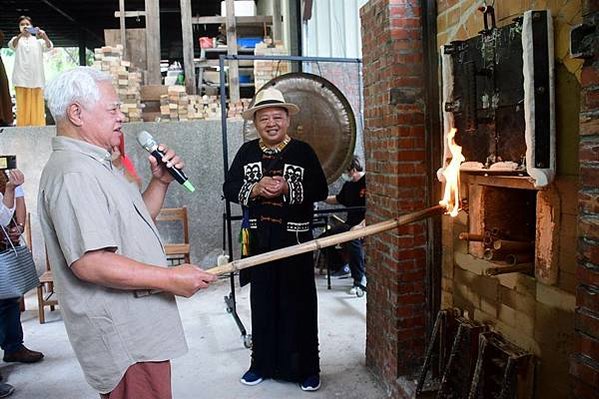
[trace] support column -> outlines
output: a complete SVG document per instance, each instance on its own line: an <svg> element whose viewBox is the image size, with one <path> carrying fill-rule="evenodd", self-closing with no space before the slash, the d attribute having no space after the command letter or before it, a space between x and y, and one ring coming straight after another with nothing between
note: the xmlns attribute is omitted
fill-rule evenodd
<svg viewBox="0 0 599 399"><path fill-rule="evenodd" d="M119 0L119 12L120 34L120 40L123 50L123 60L127 60L127 45L126 36L125 13L125 0Z"/></svg>
<svg viewBox="0 0 599 399"><path fill-rule="evenodd" d="M238 55L237 48L236 21L234 7L234 0L226 0L226 8L227 12L226 21L227 41L228 55ZM236 61L228 60L229 70L228 69L229 76L229 97L231 102L239 101L240 97L239 86L239 77L238 62Z"/></svg>
<svg viewBox="0 0 599 399"><path fill-rule="evenodd" d="M425 72L423 32L421 17L422 0L370 0L361 10L364 89L364 128L366 170L368 174L367 207L367 225L395 217L403 213L425 208L428 204L427 171L431 148L427 146L425 91ZM372 266L368 272L367 330L366 364L383 381L394 398L412 397L407 393L414 380L404 376L413 376L422 364L425 349L427 304L426 276L428 255L427 250L427 222L420 222L368 238L366 245L367 264Z"/></svg>
<svg viewBox="0 0 599 399"><path fill-rule="evenodd" d="M79 52L79 65L82 66L86 66L86 34L84 30L80 29L79 32L79 38L78 42Z"/></svg>
<svg viewBox="0 0 599 399"><path fill-rule="evenodd" d="M189 94L196 94L196 87L197 89L194 62L194 47L195 45L192 32L192 21L191 0L180 0L182 32L183 50L185 80L186 92Z"/></svg>
<svg viewBox="0 0 599 399"><path fill-rule="evenodd" d="M272 3L272 7L273 25L272 24L273 33L272 31L273 40L282 40L282 33L281 10L281 5L280 1L274 0Z"/></svg>
<svg viewBox="0 0 599 399"><path fill-rule="evenodd" d="M145 0L146 20L146 36L147 58L147 73L146 84L161 84L160 63L161 56L160 35L160 19L159 0Z"/></svg>

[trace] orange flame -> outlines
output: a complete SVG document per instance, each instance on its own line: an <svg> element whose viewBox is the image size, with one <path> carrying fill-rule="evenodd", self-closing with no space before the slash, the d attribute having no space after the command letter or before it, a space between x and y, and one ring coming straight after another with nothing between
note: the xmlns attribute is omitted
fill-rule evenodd
<svg viewBox="0 0 599 399"><path fill-rule="evenodd" d="M456 144L454 138L456 133L456 129L452 128L447 136L448 145L452 156L451 160L445 169L442 173L445 179L445 185L443 199L438 203L446 208L448 213L453 217L457 216L460 204L459 192L460 180L459 178L460 164L465 161L465 157L462 154L462 147Z"/></svg>

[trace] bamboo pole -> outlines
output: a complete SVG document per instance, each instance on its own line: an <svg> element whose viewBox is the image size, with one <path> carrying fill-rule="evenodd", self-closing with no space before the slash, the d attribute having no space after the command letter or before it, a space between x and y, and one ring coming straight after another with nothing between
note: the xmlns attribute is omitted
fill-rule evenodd
<svg viewBox="0 0 599 399"><path fill-rule="evenodd" d="M533 272L533 263L524 263L522 264L512 265L506 266L490 267L485 270L485 275L489 276L493 276L503 274L519 272Z"/></svg>
<svg viewBox="0 0 599 399"><path fill-rule="evenodd" d="M214 275L222 275L277 260L313 251L332 246L389 230L411 223L422 220L435 215L439 215L446 212L446 207L437 205L426 209L406 214L390 220L367 226L363 228L313 240L296 245L233 261L226 264L206 270Z"/></svg>
<svg viewBox="0 0 599 399"><path fill-rule="evenodd" d="M534 255L530 253L519 253L517 254L510 254L505 257L506 264L507 263L511 265L514 265L527 262L530 262L534 260Z"/></svg>
<svg viewBox="0 0 599 399"><path fill-rule="evenodd" d="M493 248L496 250L502 249L510 251L525 251L530 249L533 247L534 243L527 241L521 241L505 240L499 239L493 242Z"/></svg>
<svg viewBox="0 0 599 399"><path fill-rule="evenodd" d="M481 243L484 239L484 236L481 234L473 233L463 232L459 234L459 239L465 241L481 241Z"/></svg>

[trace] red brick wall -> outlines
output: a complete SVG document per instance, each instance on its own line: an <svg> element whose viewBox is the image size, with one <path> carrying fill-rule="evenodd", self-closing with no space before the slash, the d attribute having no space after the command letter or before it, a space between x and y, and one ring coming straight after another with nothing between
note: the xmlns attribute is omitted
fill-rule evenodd
<svg viewBox="0 0 599 399"><path fill-rule="evenodd" d="M589 43L594 39L593 56L585 60L581 76L581 90L580 137L579 147L580 175L578 233L577 308L575 325L577 334L576 351L571 357L570 372L573 378L572 396L580 399L595 398L599 389L599 192L599 53L599 33L596 29L594 34L588 37ZM583 20L599 29L599 3L594 0L584 0L583 5Z"/></svg>
<svg viewBox="0 0 599 399"><path fill-rule="evenodd" d="M368 174L367 223L373 224L426 206L426 160L424 113L423 49L419 0L371 0L361 10L364 87L365 147L366 169ZM366 251L368 276L367 335L366 363L385 383L394 396L402 396L395 382L399 376L410 374L417 370L421 364L425 345L425 302L426 232L424 222L368 238Z"/></svg>

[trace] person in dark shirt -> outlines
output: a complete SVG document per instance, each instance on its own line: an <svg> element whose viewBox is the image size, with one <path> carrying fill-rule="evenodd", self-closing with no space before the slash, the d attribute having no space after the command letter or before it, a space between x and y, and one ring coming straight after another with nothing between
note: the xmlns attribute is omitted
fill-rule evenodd
<svg viewBox="0 0 599 399"><path fill-rule="evenodd" d="M349 207L365 207L366 203L366 180L365 173L358 157L354 156L353 160L348 168L347 172L343 174L342 178L346 181L343 186L339 194L328 196L326 200L327 204L339 204ZM365 267L364 260L363 239L355 239L345 245L349 253L349 266L353 280L353 285L349 292L350 294L355 295L358 288L365 290L366 286ZM346 230L353 230L365 227L365 209L359 210L351 210L347 212L347 218L345 222Z"/></svg>
<svg viewBox="0 0 599 399"><path fill-rule="evenodd" d="M308 144L287 135L291 116L300 110L295 104L287 103L279 89L269 88L258 92L253 107L243 113L244 120L253 120L260 138L246 143L239 149L229 170L223 188L225 197L230 201L239 203L243 209L242 232L242 256L255 255L312 240L311 222L313 217L313 203L327 198L328 188L325 176L316 154ZM320 388L317 311L317 300L312 253L305 253L239 272L241 284L251 283L250 295L252 331L252 352L250 369L241 378L242 384L255 385L268 378L299 382L303 391L314 391Z"/></svg>

